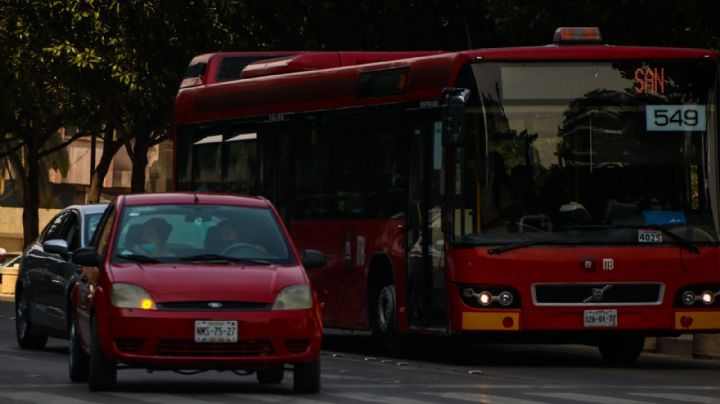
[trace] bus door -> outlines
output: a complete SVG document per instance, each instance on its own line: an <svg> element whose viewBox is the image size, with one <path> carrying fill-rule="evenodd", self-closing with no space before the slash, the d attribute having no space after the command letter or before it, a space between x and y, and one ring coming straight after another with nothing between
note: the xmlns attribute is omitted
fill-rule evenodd
<svg viewBox="0 0 720 404"><path fill-rule="evenodd" d="M258 129L259 154L258 163L259 180L258 189L260 194L272 202L288 227L290 226L290 202L293 197L292 193L294 189L293 182L293 172L292 135L293 123L288 121L280 121L278 122L264 122L259 124Z"/></svg>
<svg viewBox="0 0 720 404"><path fill-rule="evenodd" d="M447 331L447 305L445 288L446 284L443 228L441 218L443 195L443 151L441 142L442 126L441 115L438 109L422 110L409 111L410 151L408 180L409 194L406 246L407 268L407 313L409 328L439 331Z"/></svg>
<svg viewBox="0 0 720 404"><path fill-rule="evenodd" d="M325 157L329 155L327 148L328 143L320 138L321 134L306 117L296 117L292 120L272 121L261 123L259 127L259 142L260 152L259 165L261 195L269 199L275 206L284 221L300 254L304 249L314 249L322 251L328 256L328 266L306 272L323 306L323 314L326 327L337 327L338 310L342 296L339 290L344 274L344 267L339 266L341 243L344 243L344 233L325 215L327 195L322 190L322 173L328 171Z"/></svg>

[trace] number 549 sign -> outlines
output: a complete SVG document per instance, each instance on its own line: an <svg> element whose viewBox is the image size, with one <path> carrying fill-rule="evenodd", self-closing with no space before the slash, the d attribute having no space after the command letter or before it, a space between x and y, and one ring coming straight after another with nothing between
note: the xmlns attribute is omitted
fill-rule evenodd
<svg viewBox="0 0 720 404"><path fill-rule="evenodd" d="M646 121L647 131L702 131L706 130L706 107L701 105L648 105L646 108Z"/></svg>

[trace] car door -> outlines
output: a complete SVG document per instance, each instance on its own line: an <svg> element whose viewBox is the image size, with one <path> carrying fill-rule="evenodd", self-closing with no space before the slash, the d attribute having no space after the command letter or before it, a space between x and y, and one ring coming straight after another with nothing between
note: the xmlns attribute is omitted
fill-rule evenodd
<svg viewBox="0 0 720 404"><path fill-rule="evenodd" d="M91 339L91 316L93 300L99 274L102 268L83 266L80 271L79 279L73 290L73 313L77 322L77 329L80 335L81 340L88 346ZM115 205L109 205L103 217L99 223L91 244L102 258L101 267L108 259L108 255L113 248L109 244L112 232L113 223L116 213Z"/></svg>
<svg viewBox="0 0 720 404"><path fill-rule="evenodd" d="M67 332L69 287L77 280L79 267L71 262L72 251L80 247L81 227L81 216L77 210L69 210L63 219L63 226L58 239L67 241L68 249L68 254L49 254L47 273L45 277L47 285L47 317L51 327L62 335Z"/></svg>
<svg viewBox="0 0 720 404"><path fill-rule="evenodd" d="M49 240L60 238L64 223L68 213L64 210L52 219L35 242L28 247L22 263L22 277L25 283L24 290L28 305L29 315L33 323L47 327L52 327L53 321L49 312L51 299L49 269L59 258L56 254L46 253L43 243Z"/></svg>

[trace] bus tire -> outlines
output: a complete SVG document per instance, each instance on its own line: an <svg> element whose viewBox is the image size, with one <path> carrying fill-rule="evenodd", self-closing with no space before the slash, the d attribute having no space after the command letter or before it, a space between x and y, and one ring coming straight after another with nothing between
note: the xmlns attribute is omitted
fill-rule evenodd
<svg viewBox="0 0 720 404"><path fill-rule="evenodd" d="M383 351L395 353L399 353L402 347L401 336L396 327L397 313L397 302L395 285L391 283L386 283L378 287L374 288L374 292L371 298L371 308L372 312L371 319L371 325L372 335L378 347Z"/></svg>
<svg viewBox="0 0 720 404"><path fill-rule="evenodd" d="M644 336L640 335L635 335L621 336L609 336L601 339L598 345L598 348L601 355L606 361L616 363L630 363L635 361L639 358L644 346Z"/></svg>

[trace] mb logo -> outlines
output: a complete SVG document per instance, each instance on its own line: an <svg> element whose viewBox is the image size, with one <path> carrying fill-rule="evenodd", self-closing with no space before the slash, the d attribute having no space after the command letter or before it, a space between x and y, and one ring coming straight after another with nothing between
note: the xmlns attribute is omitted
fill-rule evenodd
<svg viewBox="0 0 720 404"><path fill-rule="evenodd" d="M605 271L612 271L614 268L614 260L611 258L603 258L602 261L602 269Z"/></svg>

